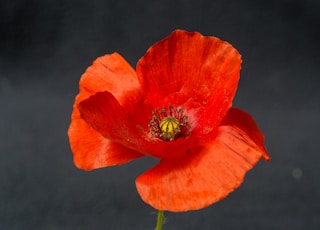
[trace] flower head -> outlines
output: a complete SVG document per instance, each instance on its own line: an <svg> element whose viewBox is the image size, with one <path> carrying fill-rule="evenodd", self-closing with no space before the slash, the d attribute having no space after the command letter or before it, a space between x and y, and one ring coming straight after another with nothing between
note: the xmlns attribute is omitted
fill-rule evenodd
<svg viewBox="0 0 320 230"><path fill-rule="evenodd" d="M264 137L250 115L238 109L232 108L232 101L236 91L240 74L241 56L230 44L217 38L204 36L197 32L191 33L181 30L175 30L171 35L152 46L138 62L135 71L119 54L115 53L98 58L82 75L79 86L80 91L75 100L68 134L76 166L85 170L90 170L124 163L143 156L152 156L160 159L159 163L136 179L137 190L143 200L158 210L183 211L201 209L224 198L241 184L247 171L251 169L262 156L266 161L270 159L264 146Z"/></svg>

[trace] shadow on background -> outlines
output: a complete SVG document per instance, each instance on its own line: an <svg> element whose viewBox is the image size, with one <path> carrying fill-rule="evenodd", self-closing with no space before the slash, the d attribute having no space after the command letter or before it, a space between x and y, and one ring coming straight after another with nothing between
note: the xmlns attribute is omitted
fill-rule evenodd
<svg viewBox="0 0 320 230"><path fill-rule="evenodd" d="M320 4L317 0L247 1L200 1L111 1L94 0L60 1L47 0L39 1L7 1L0 4L0 225L2 229L153 229L156 217L152 208L142 202L136 191L134 179L157 162L153 159L140 159L126 165L85 172L74 167L68 143L67 133L74 97L78 91L78 82L81 75L94 59L107 53L118 52L134 66L150 45L170 34L172 30L179 28L216 36L233 44L243 56L243 64L240 82L234 105L245 110L253 115L266 136L266 144L273 161L269 163L261 161L247 176L243 185L224 200L200 211L181 213L168 213L165 229L269 229L318 229L320 225L320 185L318 181L320 158L319 152L320 106L319 76Z"/></svg>

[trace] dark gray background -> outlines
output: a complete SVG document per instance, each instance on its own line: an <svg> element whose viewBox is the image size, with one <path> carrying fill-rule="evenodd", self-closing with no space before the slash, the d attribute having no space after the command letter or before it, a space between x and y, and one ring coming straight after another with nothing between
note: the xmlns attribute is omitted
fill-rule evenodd
<svg viewBox="0 0 320 230"><path fill-rule="evenodd" d="M167 213L167 223L164 230L193 229L243 229L278 230L320 229L320 186L319 182L320 148L319 128L320 102L319 80L320 50L320 2L316 0L257 1L207 0L118 1L86 0L65 1L61 0L8 0L0 2L0 223L0 229L153 229L156 217L152 208L142 202L136 191L134 181L136 177L156 163L154 159L141 159L126 165L85 172L74 167L68 143L67 133L74 97L78 91L78 81L81 75L96 57L116 51L121 54L134 66L150 45L170 34L173 29L179 28L216 36L233 44L243 56L243 65L240 82L234 105L252 113L266 137L266 144L273 161L269 163L262 161L249 173L241 187L224 200L203 210L184 213Z"/></svg>

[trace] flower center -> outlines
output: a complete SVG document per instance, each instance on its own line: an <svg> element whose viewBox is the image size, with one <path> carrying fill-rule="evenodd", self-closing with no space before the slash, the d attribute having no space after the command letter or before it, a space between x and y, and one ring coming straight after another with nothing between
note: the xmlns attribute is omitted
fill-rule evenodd
<svg viewBox="0 0 320 230"><path fill-rule="evenodd" d="M151 136L160 139L164 141L171 141L181 136L185 136L189 128L188 118L183 112L182 108L176 108L172 106L168 106L167 108L158 108L152 111L152 117L149 123L149 127Z"/></svg>

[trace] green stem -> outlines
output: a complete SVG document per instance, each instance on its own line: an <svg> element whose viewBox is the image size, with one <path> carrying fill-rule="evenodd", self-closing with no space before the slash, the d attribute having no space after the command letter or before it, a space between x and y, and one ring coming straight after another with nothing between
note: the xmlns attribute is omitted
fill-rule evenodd
<svg viewBox="0 0 320 230"><path fill-rule="evenodd" d="M162 230L163 221L164 217L164 211L158 210L157 223L155 230Z"/></svg>

